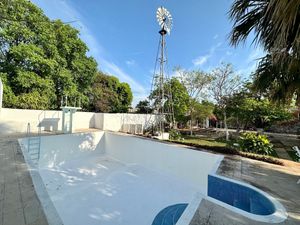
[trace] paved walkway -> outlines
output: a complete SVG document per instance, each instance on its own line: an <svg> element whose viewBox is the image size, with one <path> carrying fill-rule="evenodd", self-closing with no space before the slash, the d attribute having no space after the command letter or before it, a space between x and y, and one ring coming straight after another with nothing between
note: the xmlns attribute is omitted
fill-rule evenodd
<svg viewBox="0 0 300 225"><path fill-rule="evenodd" d="M39 201L36 195L29 172L25 163L19 146L16 137L0 137L0 225L46 225L48 224Z"/></svg>

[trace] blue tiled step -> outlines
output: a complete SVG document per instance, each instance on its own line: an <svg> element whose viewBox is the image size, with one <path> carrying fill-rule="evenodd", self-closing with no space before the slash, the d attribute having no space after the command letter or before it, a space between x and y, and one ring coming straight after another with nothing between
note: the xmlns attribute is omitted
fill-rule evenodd
<svg viewBox="0 0 300 225"><path fill-rule="evenodd" d="M152 223L152 225L175 225L186 208L188 204L184 203L180 203L182 204L177 204L169 206L160 211L157 215Z"/></svg>

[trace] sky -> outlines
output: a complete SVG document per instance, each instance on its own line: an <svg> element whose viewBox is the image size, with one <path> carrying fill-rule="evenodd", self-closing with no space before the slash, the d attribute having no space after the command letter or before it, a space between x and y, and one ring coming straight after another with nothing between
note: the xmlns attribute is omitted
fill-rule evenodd
<svg viewBox="0 0 300 225"><path fill-rule="evenodd" d="M227 15L233 0L114 0L30 0L35 4L40 7L49 18L62 20L64 22L71 22L70 25L80 30L80 36L89 48L88 55L93 56L98 63L99 70L119 78L121 82L127 82L131 87L134 97L132 105L134 106L149 95L159 40L159 32L160 28L156 20L156 11L158 7L163 6L169 10L173 18L173 27L170 34L166 38L168 64L167 71L172 77L174 67L179 66L187 70L199 69L209 72L214 68L220 66L221 62L232 63L235 71L246 80L255 69L259 58L264 54L262 48L252 44L251 37L243 44L235 48L230 46L228 37L232 27L232 23Z"/></svg>

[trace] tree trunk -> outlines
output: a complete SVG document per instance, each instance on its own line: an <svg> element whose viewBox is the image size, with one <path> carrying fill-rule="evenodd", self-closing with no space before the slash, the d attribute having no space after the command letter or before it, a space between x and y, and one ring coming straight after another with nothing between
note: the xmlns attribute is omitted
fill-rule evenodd
<svg viewBox="0 0 300 225"><path fill-rule="evenodd" d="M229 134L227 124L227 118L226 111L224 111L224 124L226 136L226 141L229 141Z"/></svg>
<svg viewBox="0 0 300 225"><path fill-rule="evenodd" d="M190 125L190 136L194 135L193 134L192 127L192 118L191 116Z"/></svg>

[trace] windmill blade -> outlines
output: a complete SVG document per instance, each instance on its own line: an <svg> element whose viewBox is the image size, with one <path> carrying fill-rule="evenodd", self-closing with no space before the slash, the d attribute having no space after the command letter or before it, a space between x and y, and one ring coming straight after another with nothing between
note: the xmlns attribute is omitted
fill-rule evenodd
<svg viewBox="0 0 300 225"><path fill-rule="evenodd" d="M169 35L173 24L172 19L172 17L170 13L167 9L163 7L159 7L157 10L156 16L158 23L161 28L166 30Z"/></svg>

